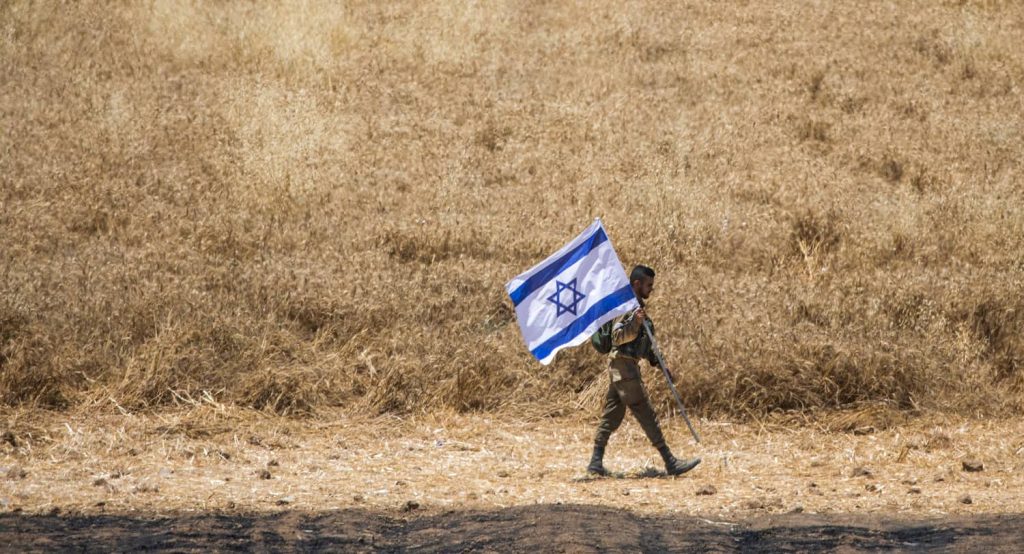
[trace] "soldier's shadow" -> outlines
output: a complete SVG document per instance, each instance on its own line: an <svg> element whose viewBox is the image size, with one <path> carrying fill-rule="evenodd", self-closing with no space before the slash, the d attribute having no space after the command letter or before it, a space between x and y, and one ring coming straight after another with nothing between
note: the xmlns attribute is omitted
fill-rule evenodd
<svg viewBox="0 0 1024 554"><path fill-rule="evenodd" d="M664 471L649 466L638 470L623 472L610 472L606 475L601 475L588 472L582 475L573 478L572 482L587 482L605 480L631 480L648 479L667 478L670 476Z"/></svg>

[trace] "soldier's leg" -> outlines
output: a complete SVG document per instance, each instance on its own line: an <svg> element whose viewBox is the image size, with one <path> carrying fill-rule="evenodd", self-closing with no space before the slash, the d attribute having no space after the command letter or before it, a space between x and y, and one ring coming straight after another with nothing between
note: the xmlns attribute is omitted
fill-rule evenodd
<svg viewBox="0 0 1024 554"><path fill-rule="evenodd" d="M626 409L619 396L614 385L610 384L606 396L601 418L595 435L594 448L591 460L587 468L588 472L605 475L609 472L603 467L603 459L604 451L611 434L621 425Z"/></svg>
<svg viewBox="0 0 1024 554"><path fill-rule="evenodd" d="M666 444L655 413L641 381L637 380L619 382L619 389L624 401L641 425L648 438L662 456L668 475L680 475L692 469L702 461L698 458L680 460L676 459Z"/></svg>
<svg viewBox="0 0 1024 554"><path fill-rule="evenodd" d="M656 415L640 379L632 379L620 381L616 383L619 395L622 401L629 409L640 424L647 437L655 448L662 449L665 445L665 440Z"/></svg>
<svg viewBox="0 0 1024 554"><path fill-rule="evenodd" d="M610 384L606 395L601 417L595 439L595 444L604 447L607 443L611 434L619 428L624 418L626 408L615 388L614 384Z"/></svg>

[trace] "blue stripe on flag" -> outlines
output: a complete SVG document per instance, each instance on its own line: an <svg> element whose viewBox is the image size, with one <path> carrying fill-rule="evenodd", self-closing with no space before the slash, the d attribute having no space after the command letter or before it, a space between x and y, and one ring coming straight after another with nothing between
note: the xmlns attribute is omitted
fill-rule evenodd
<svg viewBox="0 0 1024 554"><path fill-rule="evenodd" d="M511 299L516 307L532 293L546 284L552 279L573 264L584 257L597 247L608 239L603 227L599 227L595 233L572 250L542 269L535 273L510 294Z"/></svg>
<svg viewBox="0 0 1024 554"><path fill-rule="evenodd" d="M605 297L591 307L581 316L533 350L531 351L538 360L543 360L554 350L570 341L581 333L591 324L596 321L603 315L635 297L634 293L630 285L626 285Z"/></svg>

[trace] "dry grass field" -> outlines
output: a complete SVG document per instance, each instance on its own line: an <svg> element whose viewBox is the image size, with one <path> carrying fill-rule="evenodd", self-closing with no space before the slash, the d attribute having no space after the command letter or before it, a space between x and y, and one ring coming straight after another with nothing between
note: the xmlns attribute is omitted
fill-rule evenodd
<svg viewBox="0 0 1024 554"><path fill-rule="evenodd" d="M688 403L699 415L746 418L777 412L883 405L900 411L927 410L982 415L1020 413L1024 350L1024 187L1020 160L1024 147L1024 5L996 2L726 2L418 4L408 3L4 2L0 11L0 234L1 401L7 406L106 406L129 411L187 403L207 393L218 401L291 415L339 405L390 414L433 409L570 411L603 378L597 357L582 347L543 370L525 351L501 285L551 252L598 216L603 218L625 264L647 262L660 273L652 310Z"/></svg>
<svg viewBox="0 0 1024 554"><path fill-rule="evenodd" d="M711 481L729 449L767 457L782 455L758 441L761 434L821 447L816 456L832 459L874 444L889 453L907 436L950 420L980 435L967 444L1009 469L982 512L1017 512L1020 427L1015 421L1024 411L1024 4L1016 0L511 2L76 2L0 0L0 404L5 468L31 466L40 486L75 475L61 505L95 506L95 486L79 490L81 474L106 479L129 449L161 445L184 432L177 422L201 418L217 448L263 463L231 426L325 430L362 425L382 433L388 422L433 421L389 441L427 448L426 428L489 423L507 447L524 420L523 444L564 450L548 454L578 469L607 382L600 357L586 346L562 353L550 367L540 366L525 349L503 286L601 216L624 264L647 263L659 272L650 310L688 410L703 422ZM556 471L567 502L615 506L631 482L602 491L572 480L569 465ZM198 501L186 482L159 487L183 493L180 507L225 509L222 500L256 510L246 482L237 498ZM31 511L45 511L56 500L9 487L1 496ZM903 511L908 504L865 501L837 505L840 511ZM652 372L645 377L661 414L672 412L667 390ZM955 512L944 495L933 504L924 491L913 513ZM79 469L39 469L66 447ZM158 452L171 461L203 445L174 443ZM163 504L140 492L120 509L151 509ZM292 494L304 510L317 503L313 489ZM966 450L927 462L953 468ZM849 464L829 461L829 470L843 475ZM484 431L468 443L490 449ZM518 504L489 498L483 508Z"/></svg>
<svg viewBox="0 0 1024 554"><path fill-rule="evenodd" d="M0 9L0 234L1 401L8 406L67 408L92 404L131 411L171 406L208 394L223 402L290 415L342 406L393 414L448 407L457 411L529 410L568 411L603 378L598 358L582 347L543 370L524 349L502 286L600 215L625 263L649 262L659 273L652 311L689 406L699 415L737 418L878 404L903 412L918 410L987 415L1021 413L1024 246L1021 154L1024 150L1024 7L1018 2L723 2L435 4L182 2L74 3L6 1Z"/></svg>

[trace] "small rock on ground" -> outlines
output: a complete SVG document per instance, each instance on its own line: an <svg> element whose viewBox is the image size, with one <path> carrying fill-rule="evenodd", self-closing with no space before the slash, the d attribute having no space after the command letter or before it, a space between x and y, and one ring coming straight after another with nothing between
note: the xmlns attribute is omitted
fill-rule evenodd
<svg viewBox="0 0 1024 554"><path fill-rule="evenodd" d="M696 495L700 496L705 495L713 495L717 493L717 489L712 485L705 485L696 491Z"/></svg>
<svg viewBox="0 0 1024 554"><path fill-rule="evenodd" d="M982 462L975 460L966 460L962 461L962 471L971 472L980 472L984 470L984 466Z"/></svg>

